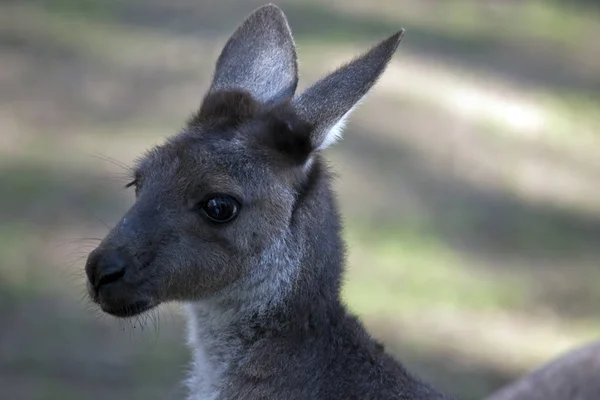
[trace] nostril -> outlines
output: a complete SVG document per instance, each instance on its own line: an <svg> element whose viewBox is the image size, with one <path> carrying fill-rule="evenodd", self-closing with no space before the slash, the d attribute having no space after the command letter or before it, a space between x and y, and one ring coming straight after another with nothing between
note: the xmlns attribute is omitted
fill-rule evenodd
<svg viewBox="0 0 600 400"><path fill-rule="evenodd" d="M100 278L97 285L98 287L112 283L117 281L121 279L125 274L125 269L123 266L121 269L106 273L100 275Z"/></svg>
<svg viewBox="0 0 600 400"><path fill-rule="evenodd" d="M97 291L102 286L116 282L122 279L126 272L126 260L120 252L115 250L111 250L93 254L90 259L86 268L90 282Z"/></svg>

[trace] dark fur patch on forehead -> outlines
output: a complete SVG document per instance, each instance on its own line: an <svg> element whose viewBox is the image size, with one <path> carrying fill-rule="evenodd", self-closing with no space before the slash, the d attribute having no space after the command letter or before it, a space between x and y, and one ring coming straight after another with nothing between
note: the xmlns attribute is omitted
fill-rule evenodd
<svg viewBox="0 0 600 400"><path fill-rule="evenodd" d="M259 143L270 149L274 150L286 160L296 164L304 163L312 150L310 138L312 127L307 123L301 120L294 111L289 104L285 103L270 110L261 118L264 124L264 128L259 131L257 137Z"/></svg>
<svg viewBox="0 0 600 400"><path fill-rule="evenodd" d="M198 112L192 116L188 123L191 126L206 124L219 124L235 126L254 117L260 112L261 106L248 92L240 90L222 90L224 91L213 92L206 95Z"/></svg>
<svg viewBox="0 0 600 400"><path fill-rule="evenodd" d="M211 132L223 138L230 137L238 131L245 135L250 147L260 147L267 150L270 155L279 162L298 164L306 161L312 149L310 140L311 126L300 119L288 102L281 103L275 106L266 106L257 101L247 92L240 90L225 90L211 93L206 96L199 111L187 122L190 127L203 126L204 135Z"/></svg>

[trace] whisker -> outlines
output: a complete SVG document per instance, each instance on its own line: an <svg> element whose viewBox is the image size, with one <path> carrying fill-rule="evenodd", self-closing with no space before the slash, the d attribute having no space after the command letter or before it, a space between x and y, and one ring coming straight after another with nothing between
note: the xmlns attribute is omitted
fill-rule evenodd
<svg viewBox="0 0 600 400"><path fill-rule="evenodd" d="M66 267L70 269L76 264L79 262L83 261L87 257L87 253L86 255L81 255L79 256L75 259L71 261L66 264Z"/></svg>
<svg viewBox="0 0 600 400"><path fill-rule="evenodd" d="M131 167L124 163L109 156L98 153L86 153L88 156L93 157L102 161L108 162L116 166L120 167L124 169L130 173L133 173L133 169Z"/></svg>
<svg viewBox="0 0 600 400"><path fill-rule="evenodd" d="M57 249L59 247L63 247L67 246L71 244L74 244L82 242L85 243L92 242L99 242L103 240L100 238L93 238L91 237L89 238L70 239L60 244L56 245Z"/></svg>
<svg viewBox="0 0 600 400"><path fill-rule="evenodd" d="M124 173L120 174L108 174L101 176L96 177L94 178L100 181L117 181L121 182L130 181L132 177L130 173Z"/></svg>
<svg viewBox="0 0 600 400"><path fill-rule="evenodd" d="M93 214L92 215L95 219L101 223L110 231L112 228L105 222L99 217L97 215Z"/></svg>
<svg viewBox="0 0 600 400"><path fill-rule="evenodd" d="M159 323L160 325L160 314L158 310L157 309L153 309L152 311L151 309L151 319L154 329L153 334L154 332L154 339L153 346L157 346L159 338L160 328Z"/></svg>

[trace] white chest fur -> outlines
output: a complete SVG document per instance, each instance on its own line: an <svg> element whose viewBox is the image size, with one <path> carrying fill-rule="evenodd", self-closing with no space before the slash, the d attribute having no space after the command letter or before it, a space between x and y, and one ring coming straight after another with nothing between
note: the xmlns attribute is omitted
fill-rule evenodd
<svg viewBox="0 0 600 400"><path fill-rule="evenodd" d="M192 353L192 358L191 369L186 383L189 393L188 400L214 400L218 399L222 382L222 377L228 366L227 360L216 360L214 356L207 350L211 344L212 340L205 340L208 335L198 318L194 306L188 305L186 309L188 321L188 344Z"/></svg>

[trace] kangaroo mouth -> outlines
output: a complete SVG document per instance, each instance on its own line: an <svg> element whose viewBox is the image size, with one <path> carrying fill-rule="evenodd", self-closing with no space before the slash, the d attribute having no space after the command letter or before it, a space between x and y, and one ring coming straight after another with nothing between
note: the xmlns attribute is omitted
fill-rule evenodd
<svg viewBox="0 0 600 400"><path fill-rule="evenodd" d="M94 288L88 279L87 287L89 298L100 307L102 311L110 315L121 318L133 317L141 314L161 304L151 293L148 287L143 287L143 282L137 282L136 286L127 282L119 281L103 285L99 288ZM135 291L139 293L131 295Z"/></svg>
<svg viewBox="0 0 600 400"><path fill-rule="evenodd" d="M141 300L126 304L113 304L101 303L100 306L103 311L107 313L116 317L123 318L133 317L134 316L139 315L157 306L158 304L154 302L147 300Z"/></svg>

